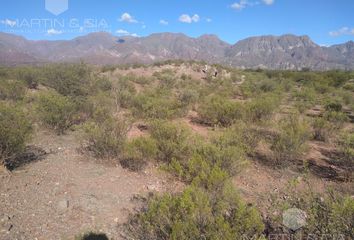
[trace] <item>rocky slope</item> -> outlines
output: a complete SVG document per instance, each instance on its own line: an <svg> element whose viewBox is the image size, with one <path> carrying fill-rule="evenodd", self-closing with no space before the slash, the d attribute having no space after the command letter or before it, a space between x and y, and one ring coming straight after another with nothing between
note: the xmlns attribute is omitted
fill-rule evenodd
<svg viewBox="0 0 354 240"><path fill-rule="evenodd" d="M11 65L30 63L53 62L76 62L82 60L95 64L147 63L172 59L201 60L213 63L219 63L242 68L294 69L310 68L316 70L339 69L354 69L354 41L328 47L322 47L313 42L308 36L298 36L292 35L251 37L240 41L233 45L224 42L214 35L204 35L197 38L192 38L180 33L158 33L143 37L136 38L132 37L117 37L105 32L97 32L66 41L31 41L15 35L0 32L0 64Z"/></svg>

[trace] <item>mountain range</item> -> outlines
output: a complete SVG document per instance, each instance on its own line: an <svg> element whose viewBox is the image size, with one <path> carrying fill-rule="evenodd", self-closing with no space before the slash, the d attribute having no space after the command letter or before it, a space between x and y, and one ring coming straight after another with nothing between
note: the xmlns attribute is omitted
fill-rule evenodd
<svg viewBox="0 0 354 240"><path fill-rule="evenodd" d="M233 45L220 40L216 35L203 35L197 38L192 38L180 33L157 33L144 37L134 37L128 36L118 37L106 32L96 32L70 40L62 40L52 41L42 40L38 41L28 40L23 37L7 33L0 32L0 65L36 64L52 62L77 62L82 60L88 63L103 65L112 64L145 63L174 59L205 61L211 63L217 63L242 68L288 69L297 70L308 68L315 70L344 69L354 69L354 42L350 41L346 43L326 47L316 44L307 36L297 36L289 34L280 36L260 36L247 38L239 41Z"/></svg>

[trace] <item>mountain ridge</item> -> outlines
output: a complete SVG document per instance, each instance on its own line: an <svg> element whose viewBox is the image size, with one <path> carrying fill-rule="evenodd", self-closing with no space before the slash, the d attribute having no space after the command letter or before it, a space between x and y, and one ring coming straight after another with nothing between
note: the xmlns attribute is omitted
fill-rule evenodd
<svg viewBox="0 0 354 240"><path fill-rule="evenodd" d="M256 68L298 70L305 68L317 70L342 69L354 69L354 41L349 41L342 44L337 44L327 47L321 46L312 41L308 35L297 36L292 34L285 34L280 36L268 35L249 37L238 41L234 44L230 44L219 39L217 35L211 34L204 34L198 37L190 37L182 33L172 33L168 32L156 33L143 37L115 36L107 32L95 32L69 40L29 40L21 36L0 32L0 64L5 65L30 64L49 62L75 62L83 60L88 63L101 65L112 64L143 63L148 63L173 59L196 60L222 64L240 68Z"/></svg>

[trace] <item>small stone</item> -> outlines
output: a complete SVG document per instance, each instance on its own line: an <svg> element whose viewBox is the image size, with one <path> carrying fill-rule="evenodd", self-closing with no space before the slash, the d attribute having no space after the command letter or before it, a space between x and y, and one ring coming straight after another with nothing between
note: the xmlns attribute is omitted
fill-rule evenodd
<svg viewBox="0 0 354 240"><path fill-rule="evenodd" d="M66 199L59 201L57 207L60 212L62 212L66 211L69 207L69 201Z"/></svg>

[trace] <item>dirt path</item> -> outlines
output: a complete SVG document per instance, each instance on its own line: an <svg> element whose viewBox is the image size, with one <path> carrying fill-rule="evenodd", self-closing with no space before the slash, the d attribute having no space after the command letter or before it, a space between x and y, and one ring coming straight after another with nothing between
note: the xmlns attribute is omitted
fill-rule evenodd
<svg viewBox="0 0 354 240"><path fill-rule="evenodd" d="M58 137L48 132L41 132L35 137L33 144L53 153L48 155L44 160L32 163L13 172L11 177L5 174L0 175L1 182L0 187L1 196L0 201L0 239L6 240L21 239L72 239L75 235L88 230L100 230L106 233L111 238L118 239L117 224L125 221L129 213L136 205L130 200L137 194L144 194L150 191L165 191L177 188L173 182L167 180L163 173L150 166L144 173L133 173L123 169L119 166L115 167L99 164L93 159L78 152L78 142L72 134Z"/></svg>

